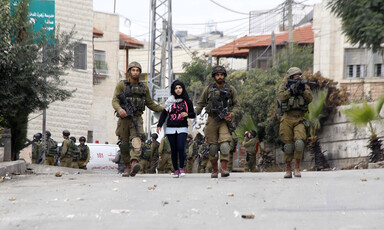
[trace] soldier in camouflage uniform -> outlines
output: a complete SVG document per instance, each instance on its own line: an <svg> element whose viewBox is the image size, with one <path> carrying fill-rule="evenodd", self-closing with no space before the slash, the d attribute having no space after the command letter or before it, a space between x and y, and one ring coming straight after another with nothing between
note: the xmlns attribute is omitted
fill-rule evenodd
<svg viewBox="0 0 384 230"><path fill-rule="evenodd" d="M42 139L42 135L41 133L37 133L33 136L32 147L32 163L35 164L40 164L41 160L42 160L42 156L43 152L41 140Z"/></svg>
<svg viewBox="0 0 384 230"><path fill-rule="evenodd" d="M156 173L156 169L158 164L159 164L159 147L160 143L157 141L158 135L159 134L154 133L152 134L151 135L151 139L152 141L150 151L151 149L151 159L150 164L149 173Z"/></svg>
<svg viewBox="0 0 384 230"><path fill-rule="evenodd" d="M139 172L140 174L144 174L149 173L150 164L151 160L151 144L152 144L150 139L145 142L142 142L142 151L140 157L140 162L139 160L140 166L141 168Z"/></svg>
<svg viewBox="0 0 384 230"><path fill-rule="evenodd" d="M158 167L159 173L166 173L173 172L173 169L171 155L171 149L170 144L166 135L162 139L158 150L159 154L159 163Z"/></svg>
<svg viewBox="0 0 384 230"><path fill-rule="evenodd" d="M205 142L201 145L199 147L198 152L199 160L198 169L198 173L202 173L211 172L212 166L212 165L209 160L209 146L207 143L207 138L205 138Z"/></svg>
<svg viewBox="0 0 384 230"><path fill-rule="evenodd" d="M116 112L118 117L119 117L117 125L116 134L121 142L120 148L123 162L127 165L122 175L123 177L131 176L135 176L140 169L140 165L138 162L141 152L141 147L142 139L144 135L142 115L146 105L150 109L156 112L160 112L164 109L162 106L158 105L152 100L148 87L143 83L138 80L142 70L140 63L135 62L131 62L128 66L128 72L129 78L118 83L115 89L112 101L112 105ZM124 110L121 105L122 102L118 99L118 95L123 95L127 100L133 104L133 107L128 108L133 110L134 117L138 125L138 133L136 132L132 118L127 115L127 111Z"/></svg>
<svg viewBox="0 0 384 230"><path fill-rule="evenodd" d="M186 173L192 173L193 167L194 159L196 155L196 144L193 140L193 136L190 134L188 134L186 141L185 147L186 161Z"/></svg>
<svg viewBox="0 0 384 230"><path fill-rule="evenodd" d="M86 167L90 159L90 151L89 147L85 144L86 140L87 139L83 136L79 138L79 141L80 143L78 147L80 154L78 162L78 166L80 169L84 169L87 170L87 167Z"/></svg>
<svg viewBox="0 0 384 230"><path fill-rule="evenodd" d="M55 165L56 162L55 157L57 157L58 154L57 149L57 142L52 139L51 137L51 133L48 131L46 131L46 135L45 152L45 164L48 165Z"/></svg>
<svg viewBox="0 0 384 230"><path fill-rule="evenodd" d="M236 151L238 140L238 138L235 132L234 134L233 132L232 137L232 141L230 142L230 146L231 150L230 151L230 156L229 154L230 158L228 159L230 159L228 163L228 171L231 172L232 172L233 168L233 156Z"/></svg>
<svg viewBox="0 0 384 230"><path fill-rule="evenodd" d="M77 168L78 170L79 166L80 151L77 145L76 144L76 138L72 136L72 137L69 138L75 145L74 151L72 157L72 168Z"/></svg>
<svg viewBox="0 0 384 230"><path fill-rule="evenodd" d="M60 166L63 167L67 167L71 168L73 165L72 166L73 161L73 157L76 150L76 146L74 142L70 139L69 140L70 133L68 130L64 130L63 132L63 136L64 140L62 144L62 147L60 155Z"/></svg>
<svg viewBox="0 0 384 230"><path fill-rule="evenodd" d="M246 159L247 159L247 163L245 169L246 172L256 172L256 155L255 148L256 150L256 145L258 141L256 137L256 131L252 130L250 131L245 133L244 137L243 146L245 147L247 156Z"/></svg>
<svg viewBox="0 0 384 230"><path fill-rule="evenodd" d="M284 143L284 159L286 163L286 173L283 178L292 178L291 160L295 159L294 177L301 177L300 168L300 162L304 153L305 143L307 137L305 127L303 122L305 121L304 115L308 109L308 105L312 100L312 94L309 86L305 84L288 84L288 80L285 80L280 86L278 90L277 97L281 104L281 110L283 115L280 121L280 134L281 138ZM287 72L287 79L297 80L301 76L302 72L298 67L291 67Z"/></svg>
<svg viewBox="0 0 384 230"><path fill-rule="evenodd" d="M211 178L218 178L218 167L219 151L220 149L221 171L221 177L229 177L229 172L227 166L229 160L230 146L232 139L231 133L230 133L227 122L231 122L234 116L236 116L239 111L239 106L237 98L237 92L235 88L225 82L225 78L227 75L225 68L221 66L213 67L212 76L215 80L215 82L206 87L196 107L196 114L200 114L203 108L205 107L208 114L208 119L205 128L205 135L208 139L207 141L210 148L210 152L209 156L212 166L212 171ZM218 116L224 113L226 109L226 115L221 118Z"/></svg>

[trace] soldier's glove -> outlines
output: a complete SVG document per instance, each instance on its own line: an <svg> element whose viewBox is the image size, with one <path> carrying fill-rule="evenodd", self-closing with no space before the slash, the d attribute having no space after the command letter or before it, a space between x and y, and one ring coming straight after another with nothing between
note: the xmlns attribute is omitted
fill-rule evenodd
<svg viewBox="0 0 384 230"><path fill-rule="evenodd" d="M289 93L290 91L292 95L296 95L298 92L296 85L297 84L291 84L288 89Z"/></svg>

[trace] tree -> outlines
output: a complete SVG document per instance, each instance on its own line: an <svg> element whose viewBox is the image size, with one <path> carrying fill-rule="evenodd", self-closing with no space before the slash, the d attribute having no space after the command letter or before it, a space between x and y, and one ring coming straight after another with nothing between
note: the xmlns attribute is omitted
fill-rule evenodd
<svg viewBox="0 0 384 230"><path fill-rule="evenodd" d="M375 129L373 125L373 121L381 120L380 112L384 103L384 95L377 101L376 106L370 105L366 102L360 105L353 105L349 108L344 110L343 112L350 120L354 124L359 127L367 126L371 134L370 136L369 143L367 147L371 150L369 157L370 162L375 162L383 160L383 149L381 148L381 144L382 140L380 140L377 136Z"/></svg>
<svg viewBox="0 0 384 230"><path fill-rule="evenodd" d="M192 62L184 62L182 66L183 66L185 73L178 79L184 83L194 105L200 97L206 84L211 81L210 75L211 77L212 68L208 61L204 56L198 57L196 52L194 52L192 58Z"/></svg>
<svg viewBox="0 0 384 230"><path fill-rule="evenodd" d="M379 51L383 52L383 48L381 46L384 42L384 35L383 31L384 25L384 2L379 0L333 0L328 3L328 6L335 15L341 18L343 28L343 32L347 35L351 43L355 45L370 47L374 52Z"/></svg>
<svg viewBox="0 0 384 230"><path fill-rule="evenodd" d="M66 74L65 71L71 67L73 62L73 49L76 44L73 38L74 32L67 33L56 30L54 35L55 43L50 45L53 38L47 35L43 29L38 32L33 32L29 17L29 9L28 0L20 0L13 14L10 13L9 0L0 0L0 17L2 21L0 27L0 114L4 119L0 124L0 126L11 128L12 140L12 160L15 160L17 152L24 147L27 129L28 115L34 111L47 108L50 103L59 100L64 100L70 97L73 91L69 91L61 87L67 83L60 77Z"/></svg>
<svg viewBox="0 0 384 230"><path fill-rule="evenodd" d="M311 149L312 154L315 161L315 170L319 170L329 168L329 165L323 153L317 133L321 129L321 125L320 121L323 116L324 118L324 112L323 108L327 98L328 92L327 90L323 90L319 91L315 91L312 102L309 104L308 109L307 118L309 122L310 128L309 146Z"/></svg>

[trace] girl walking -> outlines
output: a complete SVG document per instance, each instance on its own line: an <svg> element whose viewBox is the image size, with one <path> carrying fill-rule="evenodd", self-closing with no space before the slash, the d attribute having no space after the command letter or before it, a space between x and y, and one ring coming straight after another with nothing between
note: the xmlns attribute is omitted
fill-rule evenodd
<svg viewBox="0 0 384 230"><path fill-rule="evenodd" d="M185 145L188 132L188 123L187 118L196 118L192 102L189 98L184 83L176 79L171 86L171 95L165 103L165 108L162 113L159 120L157 127L157 133L159 133L168 115L167 123L165 131L171 147L171 154L172 162L174 170L174 176L177 177L185 175L184 165L185 161Z"/></svg>

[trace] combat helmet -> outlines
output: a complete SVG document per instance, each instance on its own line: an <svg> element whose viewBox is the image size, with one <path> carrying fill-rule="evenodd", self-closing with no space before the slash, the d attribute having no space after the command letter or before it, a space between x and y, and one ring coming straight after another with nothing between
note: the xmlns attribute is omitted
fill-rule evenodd
<svg viewBox="0 0 384 230"><path fill-rule="evenodd" d="M152 132L151 137L157 139L158 138L158 134L154 133L153 134Z"/></svg>
<svg viewBox="0 0 384 230"><path fill-rule="evenodd" d="M68 130L64 130L63 132L63 136L69 137L70 136L70 132Z"/></svg>
<svg viewBox="0 0 384 230"><path fill-rule="evenodd" d="M187 137L188 138L193 139L193 138L192 134L188 134Z"/></svg>
<svg viewBox="0 0 384 230"><path fill-rule="evenodd" d="M46 138L50 138L51 136L51 132L50 131L46 131L45 134L46 134Z"/></svg>
<svg viewBox="0 0 384 230"><path fill-rule="evenodd" d="M215 66L212 71L212 77L214 77L216 73L223 73L226 78L227 74L226 69L222 66Z"/></svg>
<svg viewBox="0 0 384 230"><path fill-rule="evenodd" d="M302 72L301 69L297 67L292 67L290 68L289 68L287 72L287 76L288 78L296 74L300 74L301 76Z"/></svg>
<svg viewBox="0 0 384 230"><path fill-rule="evenodd" d="M34 133L33 139L37 141L39 141L42 137L42 133L36 133L35 135Z"/></svg>
<svg viewBox="0 0 384 230"><path fill-rule="evenodd" d="M75 144L76 142L76 138L72 136L70 138Z"/></svg>
<svg viewBox="0 0 384 230"><path fill-rule="evenodd" d="M83 136L82 135L79 139L79 142L86 142L86 138Z"/></svg>
<svg viewBox="0 0 384 230"><path fill-rule="evenodd" d="M142 68L140 64L138 62L134 61L130 63L129 63L128 67L128 71L132 68L134 67L139 68L141 74L142 70Z"/></svg>

